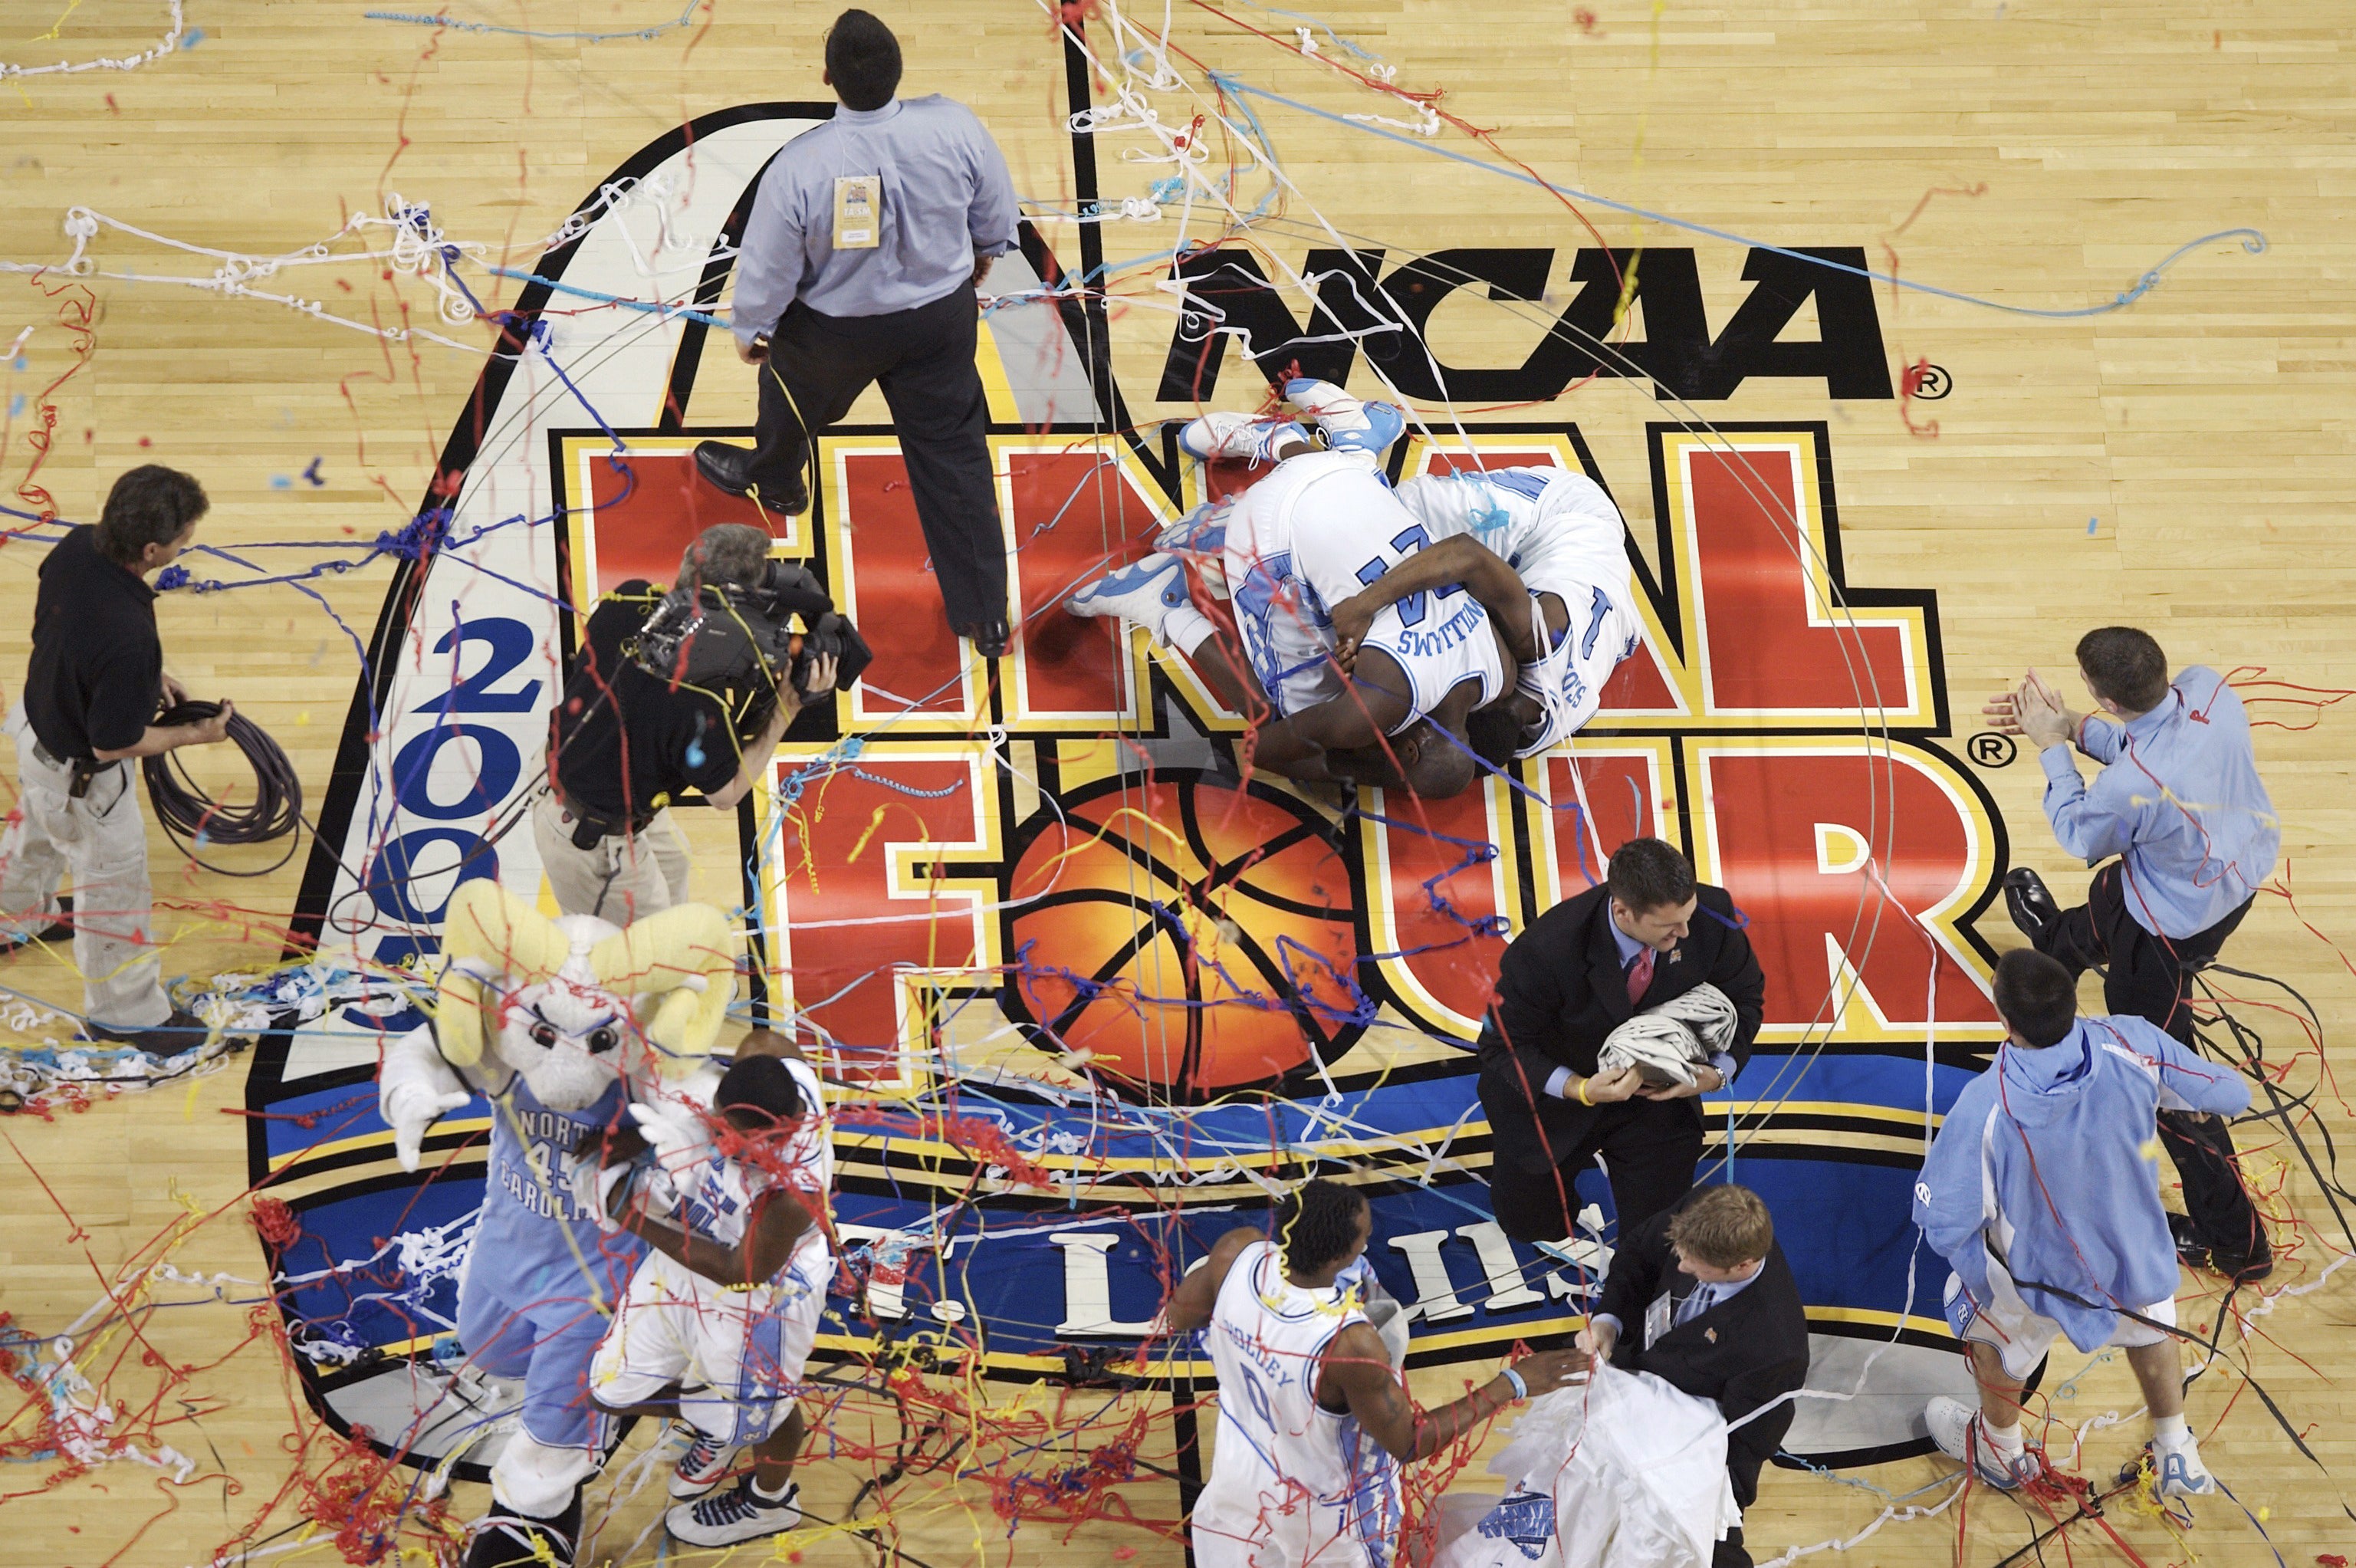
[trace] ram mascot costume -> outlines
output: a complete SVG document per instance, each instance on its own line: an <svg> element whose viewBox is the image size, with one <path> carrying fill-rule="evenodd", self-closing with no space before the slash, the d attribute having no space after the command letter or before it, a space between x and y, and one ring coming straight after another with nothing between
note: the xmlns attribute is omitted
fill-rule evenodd
<svg viewBox="0 0 2356 1568"><path fill-rule="evenodd" d="M492 1464L493 1509L473 1527L466 1568L524 1563L571 1564L581 1521L582 1486L602 1463L608 1434L586 1391L590 1361L645 1244L629 1235L602 1233L594 1217L599 1143L637 1104L680 1114L690 1105L709 1109L718 1075L708 1059L734 991L735 944L727 918L710 906L678 905L622 929L594 917L547 918L490 880L471 880L455 891L444 919L446 963L430 1021L390 1046L380 1074L380 1106L403 1170L415 1170L427 1127L480 1092L489 1101L493 1126L486 1197L458 1284L458 1339L474 1368L525 1385L519 1424Z"/></svg>

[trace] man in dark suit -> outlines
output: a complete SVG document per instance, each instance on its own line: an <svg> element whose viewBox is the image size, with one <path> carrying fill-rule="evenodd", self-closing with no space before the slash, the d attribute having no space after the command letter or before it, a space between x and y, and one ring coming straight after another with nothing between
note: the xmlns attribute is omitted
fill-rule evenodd
<svg viewBox="0 0 2356 1568"><path fill-rule="evenodd" d="M1579 1336L1578 1347L1625 1371L1652 1372L1685 1393L1714 1401L1730 1424L1804 1385L1811 1358L1807 1326L1798 1289L1773 1234L1772 1219L1762 1198L1747 1188L1730 1185L1704 1187L1622 1237L1597 1309ZM1774 1454L1794 1416L1794 1403L1788 1401L1728 1434L1727 1466L1736 1502L1746 1510L1755 1499L1761 1466ZM1739 1525L1716 1547L1711 1568L1751 1568Z"/></svg>
<svg viewBox="0 0 2356 1568"><path fill-rule="evenodd" d="M1697 884L1685 854L1662 840L1640 837L1622 845L1611 858L1607 882L1553 907L1509 946L1479 1044L1479 1092L1493 1134L1492 1198L1496 1218L1507 1233L1530 1242L1567 1238L1579 1208L1575 1176L1601 1153L1622 1238L1688 1191L1705 1143L1697 1095L1722 1088L1748 1059L1763 1015L1764 978L1725 890ZM1615 1026L1707 983L1717 986L1736 1007L1737 1024L1731 1044L1685 1085L1649 1087L1634 1068L1600 1074L1599 1051Z"/></svg>

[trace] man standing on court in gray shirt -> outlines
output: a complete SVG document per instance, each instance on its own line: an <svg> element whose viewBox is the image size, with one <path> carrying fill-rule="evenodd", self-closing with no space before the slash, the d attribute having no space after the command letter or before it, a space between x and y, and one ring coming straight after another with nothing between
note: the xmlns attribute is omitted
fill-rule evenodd
<svg viewBox="0 0 2356 1568"><path fill-rule="evenodd" d="M894 96L903 68L898 40L878 17L858 9L844 11L826 35L826 79L841 102L833 120L790 141L762 176L739 254L732 323L739 357L761 369L755 450L708 440L695 449L698 469L712 484L786 516L806 510L814 437L842 417L868 385L879 381L901 438L912 496L952 627L986 658L1002 655L1009 637L1006 553L986 432L987 399L976 364L979 286L994 259L1016 243L1017 209L1003 156L969 110L938 94L904 102Z"/></svg>

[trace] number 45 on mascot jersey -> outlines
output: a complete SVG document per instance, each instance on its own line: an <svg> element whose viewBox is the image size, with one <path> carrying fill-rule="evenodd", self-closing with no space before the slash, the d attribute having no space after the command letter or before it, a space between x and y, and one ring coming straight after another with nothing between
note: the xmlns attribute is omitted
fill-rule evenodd
<svg viewBox="0 0 2356 1568"><path fill-rule="evenodd" d="M709 906L678 905L623 929L591 916L548 918L489 880L474 880L455 890L444 923L447 963L431 1021L391 1045L380 1073L380 1106L404 1171L418 1168L421 1141L434 1120L482 1092L491 1103L493 1128L485 1204L458 1282L458 1337L471 1365L488 1375L524 1381L520 1424L492 1464L493 1510L475 1526L466 1568L521 1562L570 1565L581 1522L581 1487L601 1464L608 1435L587 1394L589 1368L610 1314L645 1248L634 1236L602 1234L592 1215L598 1145L605 1133L627 1124L629 1104L686 1100L708 1110L718 1077L707 1058L734 993L734 940L725 916Z"/></svg>

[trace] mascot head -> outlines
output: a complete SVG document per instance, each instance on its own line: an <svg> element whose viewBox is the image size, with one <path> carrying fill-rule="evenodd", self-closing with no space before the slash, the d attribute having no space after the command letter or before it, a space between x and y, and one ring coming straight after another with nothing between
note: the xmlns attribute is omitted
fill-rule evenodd
<svg viewBox="0 0 2356 1568"><path fill-rule="evenodd" d="M580 1111L594 1103L618 1077L648 1084L653 1076L683 1077L709 1055L734 992L735 940L725 915L706 905L676 906L623 929L593 917L567 916L552 921L491 880L467 881L455 891L444 918L444 943L450 961L437 986L434 1026L442 1055L456 1067L479 1069L487 1045L552 1111Z"/></svg>

